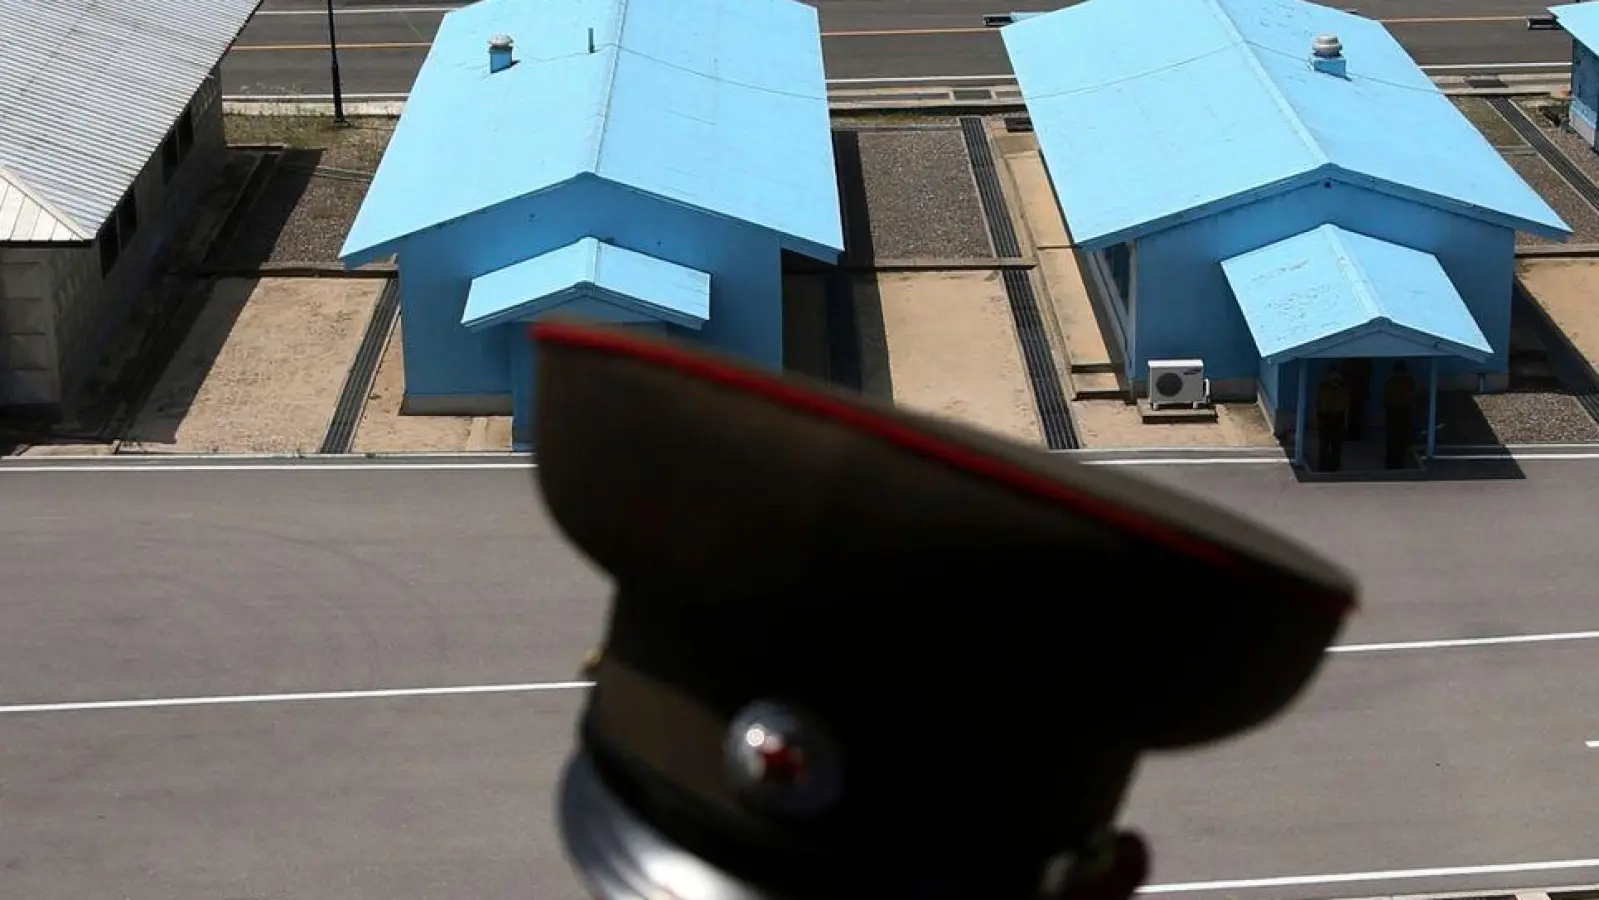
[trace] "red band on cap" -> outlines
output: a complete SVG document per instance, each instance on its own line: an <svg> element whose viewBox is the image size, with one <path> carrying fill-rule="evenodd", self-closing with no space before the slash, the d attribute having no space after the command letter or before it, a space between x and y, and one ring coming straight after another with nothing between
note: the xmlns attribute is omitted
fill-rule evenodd
<svg viewBox="0 0 1599 900"><path fill-rule="evenodd" d="M1201 563L1224 570L1249 581L1274 580L1275 572L1222 546L1204 540L1165 523L1073 489L1041 475L866 410L782 380L735 367L660 342L639 340L612 330L599 330L564 322L542 322L528 328L533 340L598 350L658 365L823 419L891 443L903 449L1062 507ZM1297 592L1302 598L1326 605L1342 615L1355 607L1353 596L1299 584Z"/></svg>

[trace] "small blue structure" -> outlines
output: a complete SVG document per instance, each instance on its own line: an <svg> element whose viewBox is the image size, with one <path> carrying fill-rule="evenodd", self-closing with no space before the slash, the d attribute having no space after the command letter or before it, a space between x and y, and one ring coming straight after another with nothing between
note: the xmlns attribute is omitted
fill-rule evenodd
<svg viewBox="0 0 1599 900"><path fill-rule="evenodd" d="M1568 124L1589 146L1599 149L1599 57L1595 54L1599 46L1599 4L1579 2L1548 8L1562 29L1571 36L1573 43L1572 55L1571 96Z"/></svg>
<svg viewBox="0 0 1599 900"><path fill-rule="evenodd" d="M1131 384L1144 392L1151 360L1201 359L1217 399L1260 397L1279 431L1298 418L1303 392L1333 360L1425 357L1443 381L1480 390L1502 389L1507 380L1516 231L1564 240L1571 231L1415 64L1381 23L1302 0L1170 0L1152 17L1147 0L1089 0L1001 30L1063 213L1107 299Z"/></svg>
<svg viewBox="0 0 1599 900"><path fill-rule="evenodd" d="M787 251L834 263L843 252L842 226L817 12L797 0L484 0L446 15L340 257L348 267L397 256L408 414L513 414L513 444L530 450L535 362L525 325L548 314L572 315L693 337L773 369L783 365L782 252Z"/></svg>

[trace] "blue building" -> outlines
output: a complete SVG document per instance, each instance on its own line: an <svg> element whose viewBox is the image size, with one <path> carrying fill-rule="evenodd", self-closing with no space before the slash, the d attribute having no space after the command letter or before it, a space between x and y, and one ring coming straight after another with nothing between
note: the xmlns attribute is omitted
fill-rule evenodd
<svg viewBox="0 0 1599 900"><path fill-rule="evenodd" d="M1156 15L1149 0L1091 0L1007 26L1002 31L1055 191L1075 240L1105 289L1133 390L1145 391L1150 360L1201 359L1217 399L1260 397L1279 431L1287 427L1331 361L1370 358L1379 380L1392 360L1415 358L1444 385L1501 391L1507 381L1516 231L1564 240L1571 231L1427 77L1379 22L1300 0L1162 0Z"/></svg>
<svg viewBox="0 0 1599 900"><path fill-rule="evenodd" d="M1595 48L1599 48L1599 4L1578 2L1548 8L1555 15L1561 28L1571 36L1573 42L1571 84L1571 98L1568 121L1570 128L1592 147L1599 149L1599 61Z"/></svg>
<svg viewBox="0 0 1599 900"><path fill-rule="evenodd" d="M551 314L575 315L685 335L775 369L783 364L782 252L836 263L843 251L842 225L816 10L796 0L484 0L446 15L341 254L347 267L397 257L408 414L513 415L514 444L527 450L533 411L534 352L525 324Z"/></svg>

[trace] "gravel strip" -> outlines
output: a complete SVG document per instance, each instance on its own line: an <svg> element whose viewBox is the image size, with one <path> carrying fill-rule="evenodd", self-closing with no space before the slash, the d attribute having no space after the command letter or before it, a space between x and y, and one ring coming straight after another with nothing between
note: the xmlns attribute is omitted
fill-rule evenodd
<svg viewBox="0 0 1599 900"><path fill-rule="evenodd" d="M297 149L323 150L319 165L368 173L375 172L398 120L373 118L352 119L349 127L335 126L330 117L231 116L224 117L225 136L229 144L278 144Z"/></svg>
<svg viewBox="0 0 1599 900"><path fill-rule="evenodd" d="M903 131L865 130L858 132L864 191L875 257L879 259L994 257L962 134L952 129Z"/></svg>
<svg viewBox="0 0 1599 900"><path fill-rule="evenodd" d="M364 183L313 177L299 196L272 246L268 260L275 263L290 262L334 262L355 219L368 187ZM293 175L280 175L285 180L298 180Z"/></svg>
<svg viewBox="0 0 1599 900"><path fill-rule="evenodd" d="M1563 155L1591 180L1599 184L1599 154L1572 131L1565 128L1552 125L1547 118L1529 108L1529 117L1545 136L1560 149ZM1529 104L1524 101L1521 105L1525 110Z"/></svg>
<svg viewBox="0 0 1599 900"><path fill-rule="evenodd" d="M1517 148L1527 146L1526 142L1504 117L1481 97L1456 97L1453 101L1462 114L1496 147L1507 148Z"/></svg>
<svg viewBox="0 0 1599 900"><path fill-rule="evenodd" d="M264 262L334 262L368 188L365 182L313 174L313 168L326 167L357 173L374 173L393 132L393 119L355 119L349 127L338 127L327 117L227 116L224 121L228 141L233 144L281 144L290 148L250 209L248 219L223 257L225 266L246 267Z"/></svg>
<svg viewBox="0 0 1599 900"><path fill-rule="evenodd" d="M1470 397L1479 417L1500 443L1567 443L1599 441L1599 427L1571 395L1555 391L1520 391ZM1488 443L1492 441L1461 441L1455 443Z"/></svg>
<svg viewBox="0 0 1599 900"><path fill-rule="evenodd" d="M1504 158L1538 194L1542 196L1572 229L1573 234L1569 241L1560 242L1522 233L1517 234L1517 244L1523 246L1554 245L1565 243L1586 243L1599 242L1599 212L1591 206L1540 156L1523 154L1505 154Z"/></svg>
<svg viewBox="0 0 1599 900"><path fill-rule="evenodd" d="M231 245L220 256L224 268L248 268L264 262L334 262L368 188L367 183L316 176L309 172L310 156L302 151L290 151L260 191Z"/></svg>

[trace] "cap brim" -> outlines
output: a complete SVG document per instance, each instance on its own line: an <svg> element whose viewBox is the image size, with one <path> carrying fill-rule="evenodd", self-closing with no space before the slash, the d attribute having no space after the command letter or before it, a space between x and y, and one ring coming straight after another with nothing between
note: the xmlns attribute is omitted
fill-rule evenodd
<svg viewBox="0 0 1599 900"><path fill-rule="evenodd" d="M1087 650L1073 654L1063 636L1054 681L1087 685L1105 677L1098 653L1108 642L1140 676L1112 686L1102 705L1114 707L1114 729L1147 749L1177 748L1226 738L1273 718L1304 690L1355 603L1356 583L1341 566L1257 523L1162 485L1015 445L988 434L818 385L780 378L729 359L612 330L568 323L537 325L541 363L538 475L549 510L572 541L615 576L697 585L705 596L736 592L742 584L798 582L804 573L828 570L815 546L792 535L822 531L824 515L848 511L849 537L836 522L828 533L840 545L927 535L933 547L951 531L950 516L934 517L932 496L958 496L963 541L983 536L1000 547L1025 543L1049 526L1057 544L1068 546L1067 534L1123 550L1082 562L1143 572L1120 592L1062 591L1055 596L1082 603L1082 617L1100 626L1073 631ZM1039 569L1060 565L1065 553L1038 562ZM913 508L919 517L876 524Z"/></svg>
<svg viewBox="0 0 1599 900"><path fill-rule="evenodd" d="M570 760L564 773L558 803L558 826L568 857L594 896L607 900L655 900L662 897L690 897L699 900L772 900L769 895L734 877L674 844L632 812L606 785L586 755L580 752Z"/></svg>

